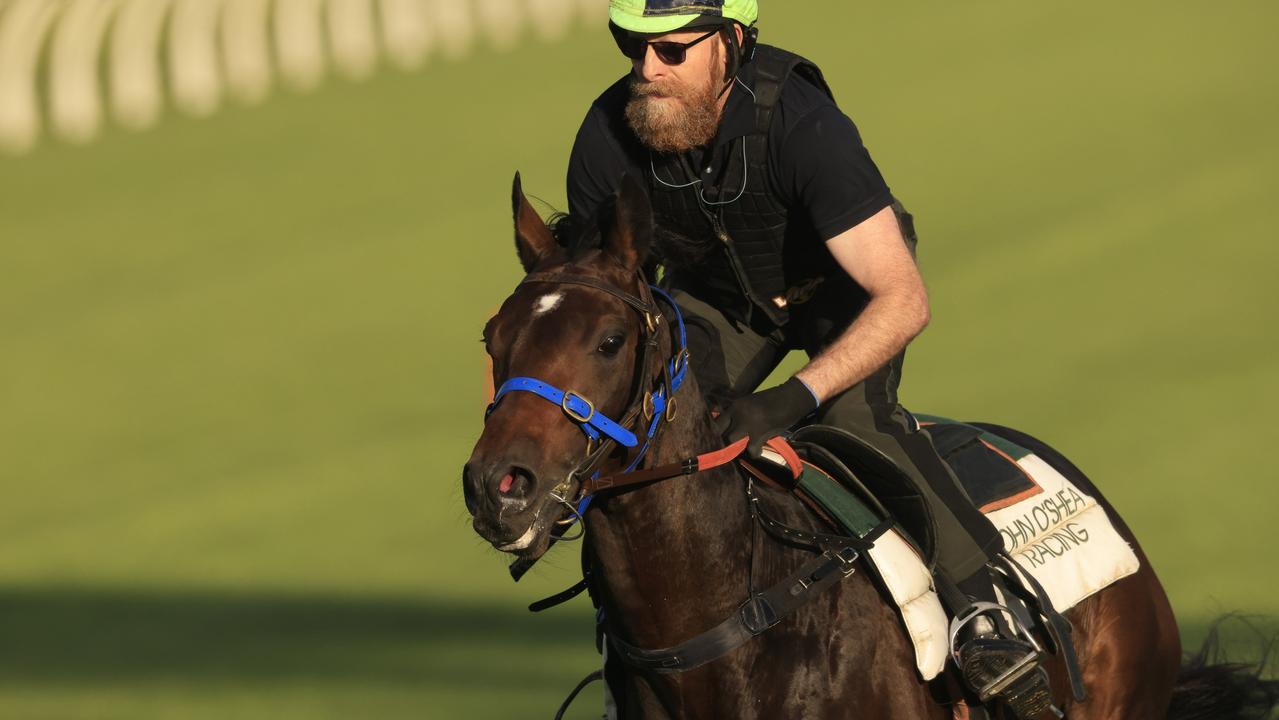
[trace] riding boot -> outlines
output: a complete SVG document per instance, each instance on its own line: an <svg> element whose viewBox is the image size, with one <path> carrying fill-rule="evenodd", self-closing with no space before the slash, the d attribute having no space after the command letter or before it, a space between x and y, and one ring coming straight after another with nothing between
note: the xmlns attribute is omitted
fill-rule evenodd
<svg viewBox="0 0 1279 720"><path fill-rule="evenodd" d="M1029 637L1027 628L1024 635L1010 625L999 604L987 573L982 571L955 585L943 579L938 585L958 624L953 653L964 680L982 703L1002 701L1022 720L1036 718L1050 710L1061 716L1054 706L1047 674L1042 664L1043 652Z"/></svg>

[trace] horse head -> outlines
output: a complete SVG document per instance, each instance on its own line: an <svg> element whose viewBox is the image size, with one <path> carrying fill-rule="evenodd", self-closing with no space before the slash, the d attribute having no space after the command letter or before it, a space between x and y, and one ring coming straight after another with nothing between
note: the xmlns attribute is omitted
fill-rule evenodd
<svg viewBox="0 0 1279 720"><path fill-rule="evenodd" d="M484 328L484 343L492 360L495 395L481 435L463 471L464 498L476 532L500 550L534 558L547 551L554 522L563 515L586 473L631 452L643 438L635 433L640 401L646 397L651 351L664 352L670 341L657 328L657 312L641 270L653 232L652 210L643 188L632 178L625 178L610 216L602 219L599 244L571 258L524 196L517 173L513 189L516 250L527 276Z"/></svg>

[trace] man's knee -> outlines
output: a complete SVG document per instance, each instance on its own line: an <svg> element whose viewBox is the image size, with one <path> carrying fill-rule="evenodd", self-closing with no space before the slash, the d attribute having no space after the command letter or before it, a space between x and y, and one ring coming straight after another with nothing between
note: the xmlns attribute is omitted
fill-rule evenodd
<svg viewBox="0 0 1279 720"><path fill-rule="evenodd" d="M900 493L903 506L893 512L906 514L899 518L924 546L928 555L957 577L971 574L1002 546L1002 540L993 525L972 503L953 473L936 451L927 433L913 426L900 406L877 406L865 401L865 396L850 392L834 400L816 421L849 432L891 460L900 472L897 482L905 487L878 487L875 491L883 494ZM913 502L922 502L928 507L926 512L920 511ZM919 498L911 502L910 495Z"/></svg>

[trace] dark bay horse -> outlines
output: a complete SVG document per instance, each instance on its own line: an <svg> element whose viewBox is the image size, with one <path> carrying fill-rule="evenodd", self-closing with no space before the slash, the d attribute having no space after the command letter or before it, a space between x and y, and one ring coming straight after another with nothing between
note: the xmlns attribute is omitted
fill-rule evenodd
<svg viewBox="0 0 1279 720"><path fill-rule="evenodd" d="M517 378L536 378L495 402L463 474L464 493L475 531L499 549L527 559L542 555L590 469L608 475L629 469L646 446L639 469L665 465L722 446L686 361L682 389L671 389L670 372L678 369L679 339L669 312L655 319L653 294L640 272L655 230L645 190L629 177L601 226L599 244L571 258L525 199L517 178L513 194L518 255L528 275L483 331L497 387ZM817 596L784 621L714 661L678 674L622 666L615 682L621 718L902 718L943 720L954 716L953 707L939 703L915 669L913 650L893 607L866 572L858 571ZM751 587L771 586L814 557L812 552L757 533L740 472L730 464L679 478L644 484L622 493L598 493L584 515L593 585L610 636L640 648L667 648L684 642L738 612ZM1012 439L1028 446L1103 505L1142 563L1139 570L1069 610L1088 695L1086 702L1073 701L1063 665L1050 658L1050 676L1063 710L1070 720L1265 717L1267 696L1248 707L1214 709L1204 700L1227 684L1244 682L1228 668L1183 669L1177 625L1165 593L1131 531L1086 478L1057 452L1022 434ZM830 532L793 495L758 486L759 501L772 516L794 527ZM646 445L650 390L664 387L673 399Z"/></svg>

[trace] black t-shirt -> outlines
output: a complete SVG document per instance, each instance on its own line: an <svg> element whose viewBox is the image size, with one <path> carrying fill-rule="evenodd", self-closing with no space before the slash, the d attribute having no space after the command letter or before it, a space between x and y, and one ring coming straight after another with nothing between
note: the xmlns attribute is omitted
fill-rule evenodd
<svg viewBox="0 0 1279 720"><path fill-rule="evenodd" d="M803 213L802 219L823 242L832 239L893 203L889 189L866 149L855 126L826 93L797 74L790 75L775 109L769 135L771 186L792 214ZM576 137L568 166L567 191L570 214L584 219L591 216L603 200L616 192L623 176L628 171L647 178L652 171L648 152L627 125L623 112L629 96L628 75L609 88L592 105ZM755 66L749 63L743 67L729 97L717 136L708 150L712 153L708 166L722 167L722 154L730 149L734 139L754 132L756 119L753 92ZM703 167L704 150L691 153L694 167Z"/></svg>

